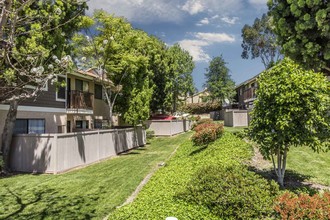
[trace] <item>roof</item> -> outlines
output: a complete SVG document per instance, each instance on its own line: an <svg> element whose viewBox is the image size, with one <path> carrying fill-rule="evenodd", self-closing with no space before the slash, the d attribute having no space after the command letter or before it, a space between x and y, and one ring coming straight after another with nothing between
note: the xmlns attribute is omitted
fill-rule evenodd
<svg viewBox="0 0 330 220"><path fill-rule="evenodd" d="M255 80L261 73L258 74L247 80L237 85L236 88L238 88L243 85L245 85Z"/></svg>
<svg viewBox="0 0 330 220"><path fill-rule="evenodd" d="M189 98L190 97L194 97L206 92L208 92L207 88L205 88L205 89L188 97Z"/></svg>
<svg viewBox="0 0 330 220"><path fill-rule="evenodd" d="M93 79L97 81L101 81L103 80L101 75L99 75L96 69L90 68L91 69L83 70L77 70L71 74L75 75L80 76L85 78L93 80ZM107 77L105 73L104 81L109 83L113 85L113 82L111 80L107 79Z"/></svg>

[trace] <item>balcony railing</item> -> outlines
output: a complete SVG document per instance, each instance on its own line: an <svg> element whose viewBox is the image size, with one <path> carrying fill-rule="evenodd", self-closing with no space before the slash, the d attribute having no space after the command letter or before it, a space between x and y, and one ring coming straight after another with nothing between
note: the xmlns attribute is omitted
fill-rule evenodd
<svg viewBox="0 0 330 220"><path fill-rule="evenodd" d="M73 109L84 109L93 110L94 104L93 99L94 101L94 94L86 92L84 92L76 90L70 90L72 91L68 91L68 108Z"/></svg>
<svg viewBox="0 0 330 220"><path fill-rule="evenodd" d="M256 92L257 88L251 87L253 88L250 88L244 91L243 95L244 99L244 101L246 100L255 99L256 97Z"/></svg>

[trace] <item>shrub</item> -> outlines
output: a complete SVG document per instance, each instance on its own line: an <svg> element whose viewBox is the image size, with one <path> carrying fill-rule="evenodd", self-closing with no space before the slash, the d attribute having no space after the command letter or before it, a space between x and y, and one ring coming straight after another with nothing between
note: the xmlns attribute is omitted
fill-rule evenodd
<svg viewBox="0 0 330 220"><path fill-rule="evenodd" d="M155 133L154 130L148 129L146 131L146 136L147 140L149 140L153 138Z"/></svg>
<svg viewBox="0 0 330 220"><path fill-rule="evenodd" d="M194 204L198 204L207 207L214 214L224 219L248 219L265 217L271 215L273 210L272 208L274 199L278 193L279 187L274 181L270 182L255 174L254 172L248 171L246 167L240 166L231 166L227 167L211 165L201 169L196 173L188 184L185 191L182 193L178 194L178 197Z"/></svg>
<svg viewBox="0 0 330 220"><path fill-rule="evenodd" d="M330 219L330 192L326 192L322 195L318 194L311 196L303 193L298 196L293 193L286 192L275 200L275 205L274 209L281 218L284 219Z"/></svg>
<svg viewBox="0 0 330 220"><path fill-rule="evenodd" d="M209 118L203 118L201 119L198 115L199 119L200 120L198 120L192 125L192 129L193 129L197 126L201 124L210 123L214 122L213 121L213 119Z"/></svg>
<svg viewBox="0 0 330 220"><path fill-rule="evenodd" d="M187 104L184 106L182 106L180 110L184 112L187 112L191 114L199 114L208 113L212 111L221 110L221 104L218 102L207 102L205 103L191 103Z"/></svg>
<svg viewBox="0 0 330 220"><path fill-rule="evenodd" d="M192 142L196 145L200 146L204 146L214 141L221 136L224 130L223 125L221 124L209 123L211 124L203 123L205 124L200 124L195 127L194 129L196 132L192 137Z"/></svg>
<svg viewBox="0 0 330 220"><path fill-rule="evenodd" d="M196 122L200 120L202 118L198 115L196 116L191 116L190 115L189 120Z"/></svg>

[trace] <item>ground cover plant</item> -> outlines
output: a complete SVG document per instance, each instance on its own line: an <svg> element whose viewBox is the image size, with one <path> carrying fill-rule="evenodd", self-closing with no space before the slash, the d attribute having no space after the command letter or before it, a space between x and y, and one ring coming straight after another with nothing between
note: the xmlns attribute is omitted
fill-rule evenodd
<svg viewBox="0 0 330 220"><path fill-rule="evenodd" d="M169 138L156 138L151 140L151 144L145 147L134 150L124 155L75 171L64 174L56 175L18 175L0 179L0 219L88 219L93 218L102 219L118 206L124 203L146 175L156 166L167 158L179 144L188 139L191 133L184 134Z"/></svg>
<svg viewBox="0 0 330 220"><path fill-rule="evenodd" d="M191 141L187 141L180 146L175 154L164 167L157 171L132 204L120 208L110 215L108 219L164 219L169 216L174 216L180 219L218 219L243 218L243 215L239 217L230 214L245 207L249 207L248 201L242 200L242 196L234 180L237 178L232 178L233 182L229 182L227 186L223 185L217 187L216 181L222 177L216 175L221 168L228 169L227 175L232 167L240 166L242 170L236 174L240 178L250 180L248 181L237 181L240 183L248 182L250 186L246 192L247 198L252 190L256 198L263 198L254 200L261 207L266 207L269 211L269 205L272 205L270 188L266 180L255 174L251 173L243 166L242 168L242 162L250 159L252 155L251 146L231 133L224 133L224 135L206 148L195 148ZM215 210L209 206L208 196L197 193L199 197L192 201L193 196L189 191L195 192L195 188L206 186L209 182L213 185L211 188L217 189L217 196L221 196L230 190L235 194L227 197L228 201L233 201L236 205L231 207L232 213L219 214L220 210ZM252 208L250 209L251 216L263 217L261 212L256 214ZM268 189L261 192L255 190L259 185L261 189ZM215 181L206 181L203 184L203 178L208 178ZM210 188L210 197L215 196ZM209 173L210 175L203 175L203 173ZM204 177L197 180L201 175ZM211 163L214 168L210 168ZM201 192L201 189L196 191Z"/></svg>

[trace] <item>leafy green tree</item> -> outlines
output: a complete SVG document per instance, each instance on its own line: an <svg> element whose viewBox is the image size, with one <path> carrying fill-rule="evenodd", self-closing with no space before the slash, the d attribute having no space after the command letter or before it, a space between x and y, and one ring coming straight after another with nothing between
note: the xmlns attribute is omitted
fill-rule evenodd
<svg viewBox="0 0 330 220"><path fill-rule="evenodd" d="M131 25L126 20L122 18L112 16L101 10L94 13L93 18L86 18L85 32L77 33L73 39L75 46L75 53L77 57L77 62L81 67L96 68L102 78L102 83L109 108L110 126L112 126L112 116L114 111L122 113L125 121L135 125L149 117L149 110L152 91L153 86L150 82L153 74L150 68L150 58L149 53L153 50L154 42L145 32L133 29ZM140 111L133 112L132 103L140 105ZM89 27L95 24L97 32L94 36Z"/></svg>
<svg viewBox="0 0 330 220"><path fill-rule="evenodd" d="M271 28L270 17L265 14L263 14L261 18L262 19L256 18L252 26L245 24L242 30L242 35L243 41L241 45L243 50L241 57L244 59L249 59L251 56L251 59L260 58L266 69L272 66L281 58L280 49L276 42L276 37Z"/></svg>
<svg viewBox="0 0 330 220"><path fill-rule="evenodd" d="M229 74L229 70L226 66L226 63L221 55L213 58L210 62L205 74L206 82L204 85L207 89L210 94L210 98L212 101L219 101L222 103L225 99L232 100L235 94L235 84L233 80L231 78Z"/></svg>
<svg viewBox="0 0 330 220"><path fill-rule="evenodd" d="M164 112L166 108L164 101L166 98L167 94L165 90L166 84L167 84L167 80L166 76L169 74L169 70L167 62L167 50L168 48L165 43L155 37L151 37L154 42L155 47L153 48L155 49L150 52L150 69L153 73L152 84L154 85L154 89L151 102L150 105L151 111L155 112L159 110L163 111Z"/></svg>
<svg viewBox="0 0 330 220"><path fill-rule="evenodd" d="M330 73L330 23L329 10L330 6L328 1L322 1L302 0L296 1L290 0L270 0L268 3L269 13L272 18L272 21L274 25L274 31L277 36L278 43L281 45L283 54L289 57L305 67L323 71L329 73Z"/></svg>
<svg viewBox="0 0 330 220"><path fill-rule="evenodd" d="M284 184L284 176L286 168L287 154L290 147L307 146L318 152L327 149L329 145L330 118L329 114L330 100L330 90L329 83L326 78L322 74L311 71L307 71L291 60L286 58L280 63L259 75L258 82L259 87L257 92L258 99L255 101L255 105L251 115L252 119L250 127L250 132L252 139L258 143L263 156L272 159L275 172L278 178L278 182L282 187Z"/></svg>
<svg viewBox="0 0 330 220"><path fill-rule="evenodd" d="M67 41L79 27L80 16L85 12L86 4L77 0L71 1L59 0L55 1L49 0L40 1L34 0L21 1L13 0L0 1L1 11L0 26L0 102L9 104L9 108L2 136L1 148L1 152L4 162L3 171L9 171L9 162L10 146L18 108L19 101L37 96L41 89L57 75L71 67L71 57L66 55L69 49Z"/></svg>
<svg viewBox="0 0 330 220"><path fill-rule="evenodd" d="M195 67L192 56L188 52L181 48L179 44L175 44L167 49L167 59L168 73L165 77L166 84L165 89L166 97L164 101L165 106L172 112L176 111L178 106L177 106L180 101L180 96L185 100L186 96L187 98L188 93L193 93L195 89L194 88L193 80L192 76L192 72Z"/></svg>

